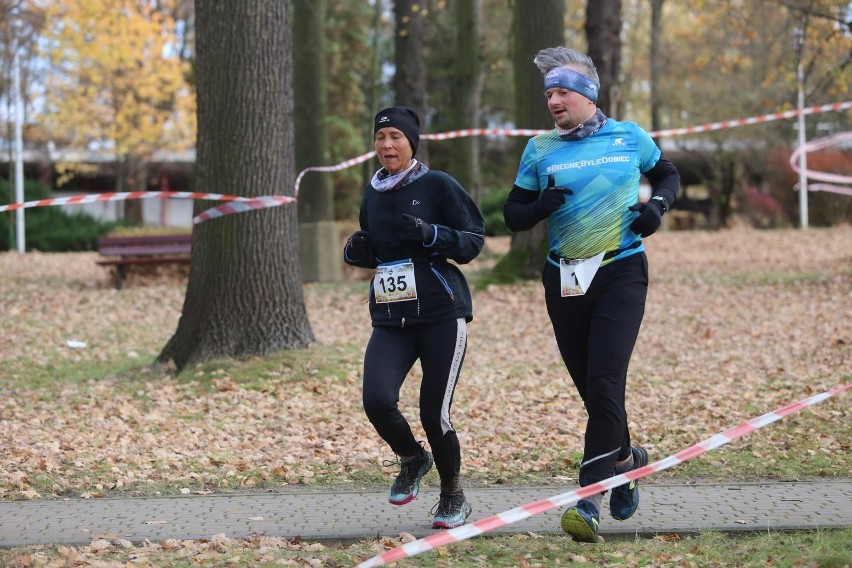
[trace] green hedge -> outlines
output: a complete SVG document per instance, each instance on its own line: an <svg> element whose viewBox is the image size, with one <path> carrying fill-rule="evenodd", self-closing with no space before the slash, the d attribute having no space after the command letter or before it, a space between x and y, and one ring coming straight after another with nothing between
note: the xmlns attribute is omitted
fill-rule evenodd
<svg viewBox="0 0 852 568"><path fill-rule="evenodd" d="M43 207L25 209L25 247L27 251L58 252L96 250L98 237L112 231L118 224L101 222L89 215L82 213L68 215L55 206ZM16 248L15 239L15 221L16 213L12 211L0 212L0 251L7 251ZM24 185L25 201L45 199L52 197L50 188L43 184L27 180ZM14 200L14 193L8 180L1 180L0 185L0 204L8 204Z"/></svg>

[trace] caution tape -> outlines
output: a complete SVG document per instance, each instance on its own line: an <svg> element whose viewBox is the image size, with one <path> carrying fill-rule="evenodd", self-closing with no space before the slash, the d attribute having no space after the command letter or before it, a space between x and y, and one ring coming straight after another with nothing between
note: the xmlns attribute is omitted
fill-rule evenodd
<svg viewBox="0 0 852 568"><path fill-rule="evenodd" d="M796 117L800 115L807 115L819 113L843 110L852 108L852 101L842 102L815 106L775 113L743 119L731 120L710 123L698 126L655 131L648 133L653 137L664 137L711 131L756 124Z"/></svg>
<svg viewBox="0 0 852 568"><path fill-rule="evenodd" d="M212 193L166 191L144 191L142 192L119 192L63 197L0 205L0 212L37 207L73 204L84 204L88 203L117 201L133 199L166 198L223 201L250 201L254 198Z"/></svg>
<svg viewBox="0 0 852 568"><path fill-rule="evenodd" d="M515 508L456 528L434 534L390 550L358 564L356 568L370 568L412 557L426 551L462 541L517 522L553 509L569 506L584 498L667 469L708 452L776 421L788 415L823 401L852 387L850 383L797 402L747 421L696 444L664 459L579 489Z"/></svg>
<svg viewBox="0 0 852 568"><path fill-rule="evenodd" d="M836 111L852 108L852 101L836 103L809 107L742 119L709 123L692 127L656 131L648 133L653 137L664 137L718 130L766 122L795 117L801 114L811 114ZM421 134L420 138L428 140L447 140L464 137L477 136L534 136L549 132L549 130L525 129L477 128L430 134ZM295 189L297 196L300 183L304 175L310 171L319 171L328 172L339 171L368 160L374 156L375 152L368 153L332 166L307 168L298 174ZM251 210L247 208L237 209L224 205L209 209L192 219L195 224L230 213ZM267 206L273 207L285 203L274 201Z"/></svg>
<svg viewBox="0 0 852 568"><path fill-rule="evenodd" d="M331 172L343 170L371 159L376 153L371 151L335 165L310 167L301 171L296 178L293 196L273 196L247 197L208 193L161 191L129 192L119 192L39 200L0 206L0 212L35 207L152 198L171 198L228 201L233 203L220 205L206 210L192 219L194 224L220 217L224 215L273 207L296 202L300 185L304 176L311 171L322 172ZM679 128L649 132L652 137L666 137L724 129L795 117L801 114L805 115L843 110L852 108L852 100L838 103L815 106L775 113L743 119L722 121L684 128ZM442 133L422 134L421 138L429 140L446 140L463 137L484 135L491 136L534 136L550 131L535 129L512 129L491 128L487 129L466 129Z"/></svg>

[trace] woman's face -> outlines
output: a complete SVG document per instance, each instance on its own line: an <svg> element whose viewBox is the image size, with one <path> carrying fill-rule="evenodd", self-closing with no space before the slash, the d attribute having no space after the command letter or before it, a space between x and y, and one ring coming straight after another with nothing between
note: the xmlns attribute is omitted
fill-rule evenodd
<svg viewBox="0 0 852 568"><path fill-rule="evenodd" d="M392 127L384 127L376 132L374 138L374 148L378 159L381 165L388 171L393 174L399 173L409 167L412 161L413 153L410 143L404 134L396 128Z"/></svg>

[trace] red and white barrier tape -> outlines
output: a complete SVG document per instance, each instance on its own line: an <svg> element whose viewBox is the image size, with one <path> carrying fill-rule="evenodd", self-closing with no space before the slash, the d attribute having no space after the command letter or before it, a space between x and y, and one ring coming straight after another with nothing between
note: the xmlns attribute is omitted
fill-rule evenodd
<svg viewBox="0 0 852 568"><path fill-rule="evenodd" d="M803 147L798 147L792 152L789 161L791 167L797 174L801 171L798 163L799 157L802 151L809 153L820 150L848 141L852 140L852 132L846 132L806 142ZM839 183L852 184L852 176L839 174L835 174L807 169L806 172L807 177L811 179L833 183Z"/></svg>
<svg viewBox="0 0 852 568"><path fill-rule="evenodd" d="M724 129L767 122L796 117L802 114L806 115L826 112L843 110L852 108L852 101L846 101L844 102L808 107L798 110L798 109L775 113L743 119L722 121L691 127L662 130L648 133L653 137L664 137Z"/></svg>
<svg viewBox="0 0 852 568"><path fill-rule="evenodd" d="M0 212L33 207L150 198L154 197L229 201L233 203L212 207L193 218L193 225L228 214L279 206L296 201L301 181L305 174L311 171L324 172L339 171L366 161L376 155L372 151L332 166L311 167L301 171L296 178L294 196L278 196L244 197L221 194L165 191L121 192L48 199L0 206ZM795 117L801 114L811 114L842 110L852 108L852 100L838 103L815 106L743 119L722 121L691 127L656 131L648 133L653 137L665 137L723 129ZM462 137L483 135L506 136L533 136L547 132L549 130L525 129L466 129L456 131L421 135L422 139L445 140Z"/></svg>
<svg viewBox="0 0 852 568"><path fill-rule="evenodd" d="M850 383L778 409L740 424L666 458L635 470L609 478L598 483L506 511L447 531L443 531L390 550L358 564L356 568L369 568L404 559L449 544L459 542L514 523L530 517L553 509L572 505L581 499L667 469L717 448L793 413L823 401L852 387Z"/></svg>
<svg viewBox="0 0 852 568"><path fill-rule="evenodd" d="M852 101L809 107L743 119L717 122L691 127L656 131L649 133L652 137L663 137L717 130L767 122L794 117L800 114L810 114L842 110L852 108ZM489 129L467 129L440 133L422 134L420 138L428 140L446 140L463 137L487 135L496 136L533 136L545 133L550 130L528 129L507 129L491 128ZM332 166L308 168L299 173L297 177L295 191L298 196L299 185L304 175L310 171L338 171L363 162L373 157L375 152L368 153ZM207 210L192 220L195 224L230 213L251 210L245 207L238 211L226 205L222 205ZM279 202L273 202L267 206L275 206L283 204Z"/></svg>
<svg viewBox="0 0 852 568"><path fill-rule="evenodd" d="M303 177L309 172L331 172L343 170L366 161L374 156L376 152L372 151L332 166L322 166L306 168L299 173L294 184L294 197L275 196L252 198L241 203L225 204L209 208L193 218L192 223L196 224L229 214L277 206L297 201L300 185Z"/></svg>
<svg viewBox="0 0 852 568"><path fill-rule="evenodd" d="M274 207L289 203L295 203L297 198L288 196L263 196L260 197L237 201L213 207L206 210L193 218L193 224L196 224L230 214Z"/></svg>
<svg viewBox="0 0 852 568"><path fill-rule="evenodd" d="M133 199L160 198L168 198L223 201L249 201L253 198L221 194L190 192L166 191L145 191L143 192L120 192L63 197L0 205L0 212L36 207L72 204L82 204L98 202L107 202Z"/></svg>

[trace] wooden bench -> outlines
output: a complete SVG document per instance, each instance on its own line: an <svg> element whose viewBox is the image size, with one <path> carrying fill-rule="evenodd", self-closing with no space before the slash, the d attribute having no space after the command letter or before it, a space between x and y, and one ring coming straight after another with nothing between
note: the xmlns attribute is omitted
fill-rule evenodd
<svg viewBox="0 0 852 568"><path fill-rule="evenodd" d="M121 290L127 275L127 268L132 265L147 265L181 263L189 263L190 259L191 239L191 234L174 234L168 235L133 236L108 236L100 237L98 241L98 250L102 258L98 260L97 264L105 266L113 266L115 270L115 286L117 290Z"/></svg>

